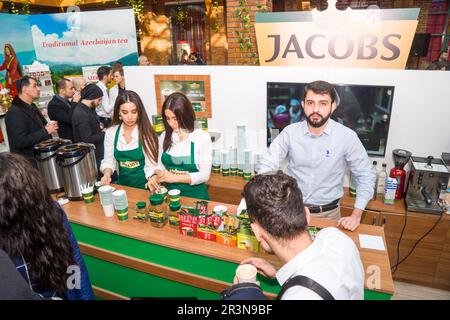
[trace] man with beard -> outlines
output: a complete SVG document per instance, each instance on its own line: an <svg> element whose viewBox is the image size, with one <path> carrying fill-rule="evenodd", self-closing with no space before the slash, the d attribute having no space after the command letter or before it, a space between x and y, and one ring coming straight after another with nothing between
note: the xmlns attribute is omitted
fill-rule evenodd
<svg viewBox="0 0 450 320"><path fill-rule="evenodd" d="M296 179L299 186L303 193L303 200L313 216L317 217L333 219L337 221L337 226L353 231L359 226L362 213L373 194L376 176L371 172L371 165L367 153L355 132L331 119L331 114L336 108L337 93L332 85L324 81L314 81L305 87L302 104L306 120L286 127L271 144L267 153L262 158L257 172L262 173L278 170L287 159L287 173ZM339 200L343 195L343 180L347 164L358 182L357 193L354 209L351 216L340 218Z"/></svg>
<svg viewBox="0 0 450 320"><path fill-rule="evenodd" d="M104 143L105 129L100 129L100 123L94 109L102 103L103 91L95 84L90 84L81 90L81 102L76 107L73 112L72 119L73 137L75 142L83 142L90 143L95 145L95 154L97 165L97 170L100 166L100 163L104 156Z"/></svg>

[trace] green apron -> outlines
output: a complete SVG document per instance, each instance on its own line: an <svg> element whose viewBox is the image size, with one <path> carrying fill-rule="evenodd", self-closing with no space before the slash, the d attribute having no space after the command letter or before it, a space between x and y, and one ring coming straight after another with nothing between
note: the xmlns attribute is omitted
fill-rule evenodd
<svg viewBox="0 0 450 320"><path fill-rule="evenodd" d="M162 163L165 167L165 168L173 173L180 172L187 173L185 172L193 173L198 172L194 159L194 142L191 142L191 148L190 155L186 156L177 157L173 157L166 152L163 152L161 159ZM168 190L176 189L180 190L182 196L190 197L200 199L209 200L209 197L205 182L197 185L192 185L185 183L168 183L167 186Z"/></svg>
<svg viewBox="0 0 450 320"><path fill-rule="evenodd" d="M144 170L145 164L145 156L140 142L140 140L138 144L138 148L132 150L124 151L119 151L117 148L117 144L121 125L120 124L115 136L114 147L114 157L118 163L119 171L119 175L118 184L126 186L138 188L145 189L145 185L147 181Z"/></svg>

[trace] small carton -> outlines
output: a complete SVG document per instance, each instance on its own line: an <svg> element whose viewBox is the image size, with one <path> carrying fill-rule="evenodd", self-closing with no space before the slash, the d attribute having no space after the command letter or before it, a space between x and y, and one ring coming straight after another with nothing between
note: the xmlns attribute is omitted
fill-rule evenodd
<svg viewBox="0 0 450 320"><path fill-rule="evenodd" d="M197 237L198 215L199 215L196 209L191 207L185 207L183 206L180 211L179 216L178 214L179 220L179 229L181 234L184 235L192 236Z"/></svg>
<svg viewBox="0 0 450 320"><path fill-rule="evenodd" d="M384 204L391 205L393 205L395 201L395 195L397 187L397 180L394 178L388 177L386 181L385 191L383 199Z"/></svg>
<svg viewBox="0 0 450 320"><path fill-rule="evenodd" d="M251 227L251 223L246 210L244 208L240 213L238 218L239 222L239 230L237 234L237 248L247 250L253 252L259 252L259 242L254 235Z"/></svg>
<svg viewBox="0 0 450 320"><path fill-rule="evenodd" d="M216 231L216 242L233 247L237 247L237 236L238 220L236 215L226 212L221 216L222 222L220 226Z"/></svg>

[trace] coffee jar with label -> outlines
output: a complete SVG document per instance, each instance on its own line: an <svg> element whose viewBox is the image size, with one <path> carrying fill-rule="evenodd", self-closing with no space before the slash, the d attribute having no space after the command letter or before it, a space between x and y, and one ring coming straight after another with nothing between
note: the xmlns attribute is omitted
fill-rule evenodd
<svg viewBox="0 0 450 320"><path fill-rule="evenodd" d="M154 194L149 197L150 202L149 211L149 219L152 226L161 228L162 227L166 224L167 220L167 213L166 204L164 201L164 196L160 194Z"/></svg>

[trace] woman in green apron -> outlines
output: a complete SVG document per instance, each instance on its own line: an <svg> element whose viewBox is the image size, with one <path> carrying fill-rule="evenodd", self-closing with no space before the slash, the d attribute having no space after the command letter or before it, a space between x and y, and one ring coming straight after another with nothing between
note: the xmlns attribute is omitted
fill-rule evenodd
<svg viewBox="0 0 450 320"><path fill-rule="evenodd" d="M158 138L151 125L140 97L134 91L124 91L124 94L118 96L114 107L114 113L112 126L106 130L104 145L105 155L101 165L100 170L103 174L101 185L109 185L111 182L111 177L115 169L118 168L118 184L138 188L145 189L149 179L153 173L157 163L158 155Z"/></svg>
<svg viewBox="0 0 450 320"><path fill-rule="evenodd" d="M212 162L212 145L210 137L208 133L200 129L194 129L195 115L191 102L184 94L176 92L166 98L162 108L162 116L165 127L165 131L160 137L160 149L159 147L160 160L158 163L158 168L150 181L151 190L154 190L159 187L159 183L165 183L168 189L179 189L182 196L190 197L199 199L210 200L205 183L209 180Z"/></svg>

